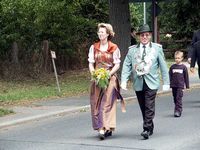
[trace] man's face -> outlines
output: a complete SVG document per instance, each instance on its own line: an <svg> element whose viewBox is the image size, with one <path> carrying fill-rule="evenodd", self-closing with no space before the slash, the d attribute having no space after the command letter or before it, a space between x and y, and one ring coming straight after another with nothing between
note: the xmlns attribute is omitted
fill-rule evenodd
<svg viewBox="0 0 200 150"><path fill-rule="evenodd" d="M145 45L149 43L151 39L151 35L153 35L149 32L145 32L140 34L139 33L140 44L141 42L144 46Z"/></svg>

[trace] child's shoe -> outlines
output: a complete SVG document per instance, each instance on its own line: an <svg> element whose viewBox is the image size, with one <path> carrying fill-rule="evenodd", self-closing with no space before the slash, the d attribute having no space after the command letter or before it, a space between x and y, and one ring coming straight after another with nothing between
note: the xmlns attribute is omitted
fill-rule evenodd
<svg viewBox="0 0 200 150"><path fill-rule="evenodd" d="M181 117L181 113L177 111L174 113L174 117Z"/></svg>

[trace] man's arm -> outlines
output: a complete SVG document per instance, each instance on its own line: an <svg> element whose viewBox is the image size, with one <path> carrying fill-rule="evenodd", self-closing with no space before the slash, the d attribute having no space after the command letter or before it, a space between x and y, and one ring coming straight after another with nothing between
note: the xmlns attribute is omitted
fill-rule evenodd
<svg viewBox="0 0 200 150"><path fill-rule="evenodd" d="M192 55L191 60L190 68L192 69L189 69L193 72L194 72L194 68L196 63L197 58L196 51L196 47L197 46L193 45L192 49L193 47L192 53L191 57Z"/></svg>
<svg viewBox="0 0 200 150"><path fill-rule="evenodd" d="M122 67L121 78L121 88L126 90L127 85L127 81L128 81L130 74L131 76L132 68L132 58L130 52L131 54L130 49L126 56Z"/></svg>
<svg viewBox="0 0 200 150"><path fill-rule="evenodd" d="M195 33L194 31L191 44L193 46L197 41L196 31Z"/></svg>
<svg viewBox="0 0 200 150"><path fill-rule="evenodd" d="M163 51L163 50L161 47L159 50L158 59L160 67L162 77L163 83L163 88L167 88L165 89L166 91L169 87L169 83L170 85L169 80L169 75L168 68L166 63L165 58Z"/></svg>
<svg viewBox="0 0 200 150"><path fill-rule="evenodd" d="M184 77L186 88L189 89L189 77L187 67L185 65L184 73Z"/></svg>
<svg viewBox="0 0 200 150"><path fill-rule="evenodd" d="M187 54L188 59L188 63L191 64L191 60L193 51L193 49L192 45L189 45L187 49L188 49L188 56Z"/></svg>

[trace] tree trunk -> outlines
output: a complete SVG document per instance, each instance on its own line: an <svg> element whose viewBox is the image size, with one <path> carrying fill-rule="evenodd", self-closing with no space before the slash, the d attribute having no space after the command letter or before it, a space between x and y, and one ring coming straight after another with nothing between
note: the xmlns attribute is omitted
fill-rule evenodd
<svg viewBox="0 0 200 150"><path fill-rule="evenodd" d="M42 68L43 68L45 72L50 72L51 70L51 61L50 57L49 44L48 40L44 40L42 44L43 45L42 48L43 46L42 51L43 59Z"/></svg>
<svg viewBox="0 0 200 150"><path fill-rule="evenodd" d="M8 78L8 76L11 77L17 78L20 77L21 73L21 69L22 69L20 65L19 58L19 49L18 44L15 40L12 44L11 55L11 63L8 63L8 66L6 68L7 71L5 71L5 74Z"/></svg>
<svg viewBox="0 0 200 150"><path fill-rule="evenodd" d="M12 62L14 65L18 65L19 63L18 55L19 51L18 47L17 42L13 42L12 47L12 53L11 54Z"/></svg>
<svg viewBox="0 0 200 150"><path fill-rule="evenodd" d="M123 62L125 56L128 50L128 48L130 45L130 39L131 41L130 35L131 29L130 18L129 1L130 0L109 0L109 18L110 22L112 25L115 33L115 37L113 40L119 47L121 51L122 61Z"/></svg>

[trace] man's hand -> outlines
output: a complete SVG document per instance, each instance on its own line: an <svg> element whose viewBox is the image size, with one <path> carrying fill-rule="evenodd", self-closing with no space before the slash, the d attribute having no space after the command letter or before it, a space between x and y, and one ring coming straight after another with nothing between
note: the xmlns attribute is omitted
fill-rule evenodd
<svg viewBox="0 0 200 150"><path fill-rule="evenodd" d="M126 90L127 90L127 83L126 82L122 82L120 86L121 86L121 89Z"/></svg>
<svg viewBox="0 0 200 150"><path fill-rule="evenodd" d="M169 85L163 85L163 91L167 91L171 88L170 87Z"/></svg>

